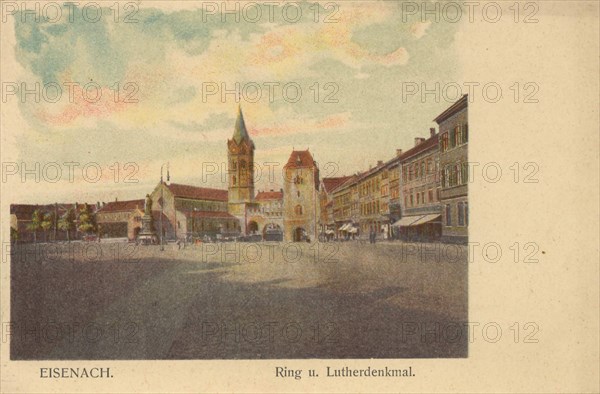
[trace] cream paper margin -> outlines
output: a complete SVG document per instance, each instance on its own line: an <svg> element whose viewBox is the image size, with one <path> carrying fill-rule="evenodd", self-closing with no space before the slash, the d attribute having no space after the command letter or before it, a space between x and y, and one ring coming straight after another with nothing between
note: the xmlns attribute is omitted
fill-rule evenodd
<svg viewBox="0 0 600 394"><path fill-rule="evenodd" d="M460 67L464 72L462 80L482 83L499 82L505 94L512 94L506 88L516 81L539 83L538 104L514 104L511 97L505 97L496 104L486 103L479 93L469 107L470 129L469 162L498 162L505 171L500 182L494 184L478 181L469 185L470 242L498 242L506 253L513 242L535 242L540 245L539 264L486 263L478 253L469 268L469 321L482 323L497 322L508 336L506 328L515 322L536 322L540 328L538 344L515 343L505 338L496 343L489 343L478 337L471 343L467 359L201 361L104 361L42 362L10 361L7 344L1 343L1 392L405 392L598 392L599 388L599 303L598 277L599 126L598 1L539 1L538 24L513 23L511 17L503 17L499 23L463 23L458 34ZM324 378L283 379L274 377L274 366L323 370L328 366L414 368L415 378ZM114 379L55 380L39 378L39 367L98 366L111 368ZM514 183L507 169L514 162L539 164L538 184ZM2 79L8 81L15 63L10 51L15 39L11 24L2 26ZM9 265L3 262L1 274L2 321L9 321ZM1 211L3 240L8 238L11 191L2 184ZM9 103L2 106L2 131L9 129L19 115L16 106ZM6 139L2 134L2 156L6 158ZM164 5L181 9L182 3ZM512 5L511 1L501 3L504 9Z"/></svg>

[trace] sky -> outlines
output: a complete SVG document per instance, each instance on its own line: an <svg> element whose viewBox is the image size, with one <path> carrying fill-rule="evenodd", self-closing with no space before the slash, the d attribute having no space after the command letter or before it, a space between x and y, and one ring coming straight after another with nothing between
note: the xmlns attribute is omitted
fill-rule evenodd
<svg viewBox="0 0 600 394"><path fill-rule="evenodd" d="M27 181L16 183L18 202L88 201L141 198L159 182L161 164L168 162L172 182L226 188L221 175L212 175L215 166L225 171L226 140L232 136L238 105L242 106L247 128L256 146L255 161L260 169L268 162L276 177L262 170L256 189L280 189L280 171L293 149L309 149L327 176L340 176L362 171L379 161L393 158L396 148L409 149L417 136L427 137L434 118L452 103L402 99L402 82L428 83L454 81L459 74L456 44L459 25L427 20L419 14L404 18L401 2L303 2L285 7L240 3L239 12L222 14L222 2L204 4L195 2L165 3L148 1L136 6L103 7L100 12L64 5L59 19L47 21L16 13L12 16L13 45L3 47L3 57L12 57L12 78L20 84L47 86L38 103L31 95L16 101L12 127L3 127L3 141L13 147L3 158L34 168L35 164L59 163L63 175L57 183ZM87 179L79 168L74 169L74 180L68 180L66 163L90 164ZM98 181L90 182L97 168L102 172Z"/></svg>

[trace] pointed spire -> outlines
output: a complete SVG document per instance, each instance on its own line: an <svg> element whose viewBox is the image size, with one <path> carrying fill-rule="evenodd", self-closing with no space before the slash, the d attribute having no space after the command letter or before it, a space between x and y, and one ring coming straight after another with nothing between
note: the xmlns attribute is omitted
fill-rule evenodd
<svg viewBox="0 0 600 394"><path fill-rule="evenodd" d="M241 103L238 107L238 114L236 122L233 137L234 141L239 144L243 140L250 140L246 127L241 107Z"/></svg>

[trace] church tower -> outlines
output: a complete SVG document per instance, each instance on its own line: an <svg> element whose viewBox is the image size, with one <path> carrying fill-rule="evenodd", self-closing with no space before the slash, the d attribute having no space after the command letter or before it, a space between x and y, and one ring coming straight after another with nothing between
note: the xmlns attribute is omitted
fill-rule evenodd
<svg viewBox="0 0 600 394"><path fill-rule="evenodd" d="M227 141L228 153L228 207L229 213L239 218L244 224L246 219L246 205L254 202L254 153L255 147L247 131L241 107L239 105L237 118L232 139ZM242 225L242 230L244 230L245 225Z"/></svg>

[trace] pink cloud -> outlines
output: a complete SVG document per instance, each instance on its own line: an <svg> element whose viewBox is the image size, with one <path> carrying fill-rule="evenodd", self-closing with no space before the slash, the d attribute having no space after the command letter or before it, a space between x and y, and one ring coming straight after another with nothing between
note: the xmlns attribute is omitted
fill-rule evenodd
<svg viewBox="0 0 600 394"><path fill-rule="evenodd" d="M42 121L54 125L68 125L81 118L97 118L106 117L112 114L123 111L129 103L124 103L125 94L119 91L120 95L118 97L115 90L105 86L98 89L90 88L86 93L81 85L75 85L70 96L67 89L59 102L55 103L48 103L49 106L55 105L62 106L58 112L49 111L47 107L39 111L36 116Z"/></svg>

